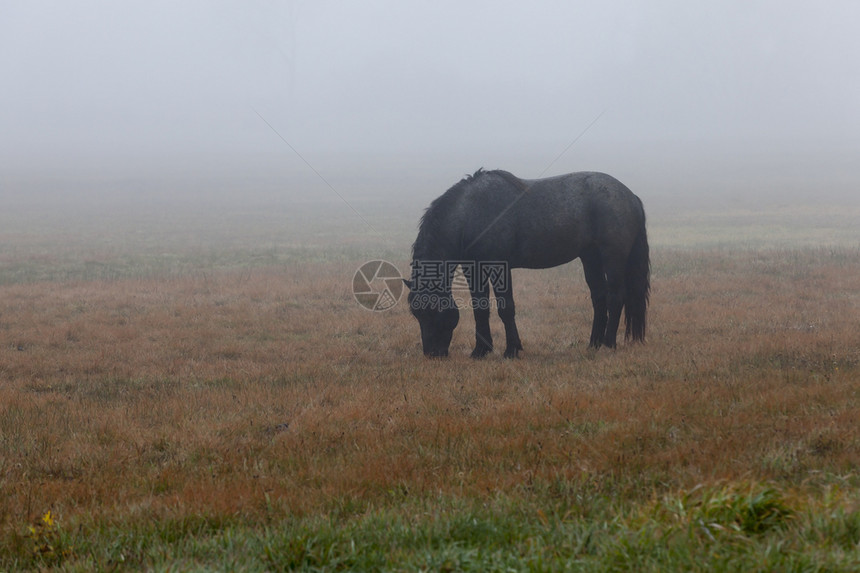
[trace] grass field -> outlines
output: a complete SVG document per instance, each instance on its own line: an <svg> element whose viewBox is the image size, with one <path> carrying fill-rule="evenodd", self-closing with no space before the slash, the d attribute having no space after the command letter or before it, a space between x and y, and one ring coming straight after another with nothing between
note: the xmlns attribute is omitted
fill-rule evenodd
<svg viewBox="0 0 860 573"><path fill-rule="evenodd" d="M207 212L148 206L95 206L63 213L34 207L0 215L0 550L0 569L464 570L860 570L860 238L857 207L789 207L773 212L651 214L652 300L647 344L589 352L590 304L580 265L514 274L523 358L506 362L498 353L478 362L468 359L474 334L471 315L463 313L448 360L428 361L421 355L418 327L402 303L384 314L365 311L351 297L352 274L365 260L384 257L406 271L416 216L369 220L388 234L382 239L344 213L322 225L301 207L261 203L222 216L216 203ZM495 340L503 340L501 322L492 317Z"/></svg>

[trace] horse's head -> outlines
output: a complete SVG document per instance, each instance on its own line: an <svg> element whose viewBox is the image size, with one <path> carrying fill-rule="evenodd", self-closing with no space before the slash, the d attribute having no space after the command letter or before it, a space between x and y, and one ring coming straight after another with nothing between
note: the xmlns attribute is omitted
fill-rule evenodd
<svg viewBox="0 0 860 573"><path fill-rule="evenodd" d="M408 302L412 313L419 322L424 355L428 357L446 357L454 330L459 320L459 311L450 292L446 293L416 291L412 289L412 281L403 281L409 289Z"/></svg>

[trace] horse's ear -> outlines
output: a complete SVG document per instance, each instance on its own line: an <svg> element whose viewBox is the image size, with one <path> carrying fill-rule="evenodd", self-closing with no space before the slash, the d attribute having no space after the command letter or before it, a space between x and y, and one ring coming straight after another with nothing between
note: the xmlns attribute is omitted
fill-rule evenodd
<svg viewBox="0 0 860 573"><path fill-rule="evenodd" d="M412 280L402 279L405 286L411 291L413 286Z"/></svg>

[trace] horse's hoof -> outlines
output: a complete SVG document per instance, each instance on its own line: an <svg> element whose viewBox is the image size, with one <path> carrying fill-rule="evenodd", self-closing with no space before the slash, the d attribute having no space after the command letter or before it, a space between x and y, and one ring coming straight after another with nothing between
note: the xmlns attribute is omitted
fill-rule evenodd
<svg viewBox="0 0 860 573"><path fill-rule="evenodd" d="M509 359L516 359L520 358L519 353L520 349L518 348L515 348L511 349L507 349L504 353L504 358Z"/></svg>
<svg viewBox="0 0 860 573"><path fill-rule="evenodd" d="M492 352L492 348L475 348L471 354L471 359L479 359L484 357L488 354Z"/></svg>

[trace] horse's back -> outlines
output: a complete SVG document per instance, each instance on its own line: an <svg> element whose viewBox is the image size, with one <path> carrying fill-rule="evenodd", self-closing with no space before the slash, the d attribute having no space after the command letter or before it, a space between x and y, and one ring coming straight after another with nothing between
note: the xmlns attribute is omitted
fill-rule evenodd
<svg viewBox="0 0 860 573"><path fill-rule="evenodd" d="M623 249L633 242L640 228L644 226L644 214L641 202L625 185L610 175L598 172L579 172L542 179L524 180L505 172L489 172L495 174L495 180L487 180L475 188L470 203L469 230L464 234L472 238L469 244L486 257L505 257L514 267L545 268L559 265L579 257L585 249L600 245L617 246Z"/></svg>

